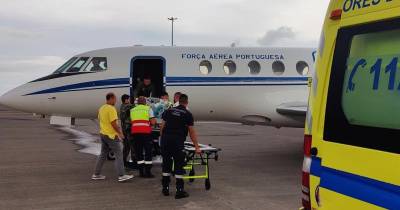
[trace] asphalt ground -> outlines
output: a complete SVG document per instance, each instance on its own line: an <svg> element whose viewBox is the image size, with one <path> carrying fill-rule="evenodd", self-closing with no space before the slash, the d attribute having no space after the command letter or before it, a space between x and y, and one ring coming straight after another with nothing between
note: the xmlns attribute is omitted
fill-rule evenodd
<svg viewBox="0 0 400 210"><path fill-rule="evenodd" d="M161 171L159 164L154 167L153 172L158 177L154 179L145 179L136 177L128 183L118 183L114 167L111 162L106 163L102 173L108 177L103 181L94 181L90 179L93 172L96 156L78 152L82 147L73 141L76 137L62 131L56 126L48 125L50 120L0 107L0 209L161 209L299 209L301 197L301 171L303 155L302 149L303 143L303 129L283 128L279 129L259 126L245 126L236 124L204 123L196 123L200 142L204 144L211 144L222 149L219 155L219 161L211 161L210 177L212 186L210 191L205 191L203 180L198 180L185 186L190 195L187 199L175 200L173 196L167 197L162 196L160 183ZM74 128L97 136L97 127L93 121L87 120L77 120L77 124ZM136 170L130 173L137 175Z"/></svg>

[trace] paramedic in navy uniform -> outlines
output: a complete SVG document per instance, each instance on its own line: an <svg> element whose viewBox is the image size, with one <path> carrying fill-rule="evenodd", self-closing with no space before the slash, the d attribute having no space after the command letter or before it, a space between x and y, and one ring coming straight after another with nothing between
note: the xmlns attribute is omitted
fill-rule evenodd
<svg viewBox="0 0 400 210"><path fill-rule="evenodd" d="M176 193L175 198L178 199L184 198L190 195L184 191L184 182L182 178L185 173L184 168L185 162L184 143L189 132L192 141L195 146L196 152L197 154L201 153L198 143L196 133L194 127L194 120L192 114L186 108L188 104L188 95L182 94L179 99L179 106L171 108L165 111L162 116L162 123L160 127L161 141L161 148L163 160L162 171L162 185L163 187L162 192L165 196L169 196L169 190L170 178L172 170L172 165L174 164L176 183Z"/></svg>

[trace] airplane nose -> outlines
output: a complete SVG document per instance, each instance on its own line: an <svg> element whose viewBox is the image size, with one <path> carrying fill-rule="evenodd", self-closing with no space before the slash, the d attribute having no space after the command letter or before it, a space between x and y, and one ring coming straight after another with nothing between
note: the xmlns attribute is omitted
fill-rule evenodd
<svg viewBox="0 0 400 210"><path fill-rule="evenodd" d="M5 106L12 107L12 103L13 105L10 95L10 91L0 96L0 104Z"/></svg>
<svg viewBox="0 0 400 210"><path fill-rule="evenodd" d="M16 90L15 89L7 92L1 96L0 97L0 103L1 105L16 109L19 109L20 99L20 98Z"/></svg>

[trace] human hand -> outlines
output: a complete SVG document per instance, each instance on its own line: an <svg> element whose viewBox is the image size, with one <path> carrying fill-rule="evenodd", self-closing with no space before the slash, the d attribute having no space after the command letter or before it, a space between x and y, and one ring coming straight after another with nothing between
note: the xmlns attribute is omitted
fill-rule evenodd
<svg viewBox="0 0 400 210"><path fill-rule="evenodd" d="M122 133L118 133L117 135L119 139L119 140L124 141L125 138L123 134Z"/></svg>
<svg viewBox="0 0 400 210"><path fill-rule="evenodd" d="M202 153L200 148L201 147L197 146L195 148L195 153L197 154L201 154Z"/></svg>

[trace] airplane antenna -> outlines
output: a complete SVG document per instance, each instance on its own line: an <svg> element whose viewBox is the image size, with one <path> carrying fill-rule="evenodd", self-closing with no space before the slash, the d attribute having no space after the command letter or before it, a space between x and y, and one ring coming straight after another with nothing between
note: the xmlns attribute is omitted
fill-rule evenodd
<svg viewBox="0 0 400 210"><path fill-rule="evenodd" d="M173 17L171 17L167 19L171 21L171 46L174 46L174 20L175 22L178 18L171 16Z"/></svg>

